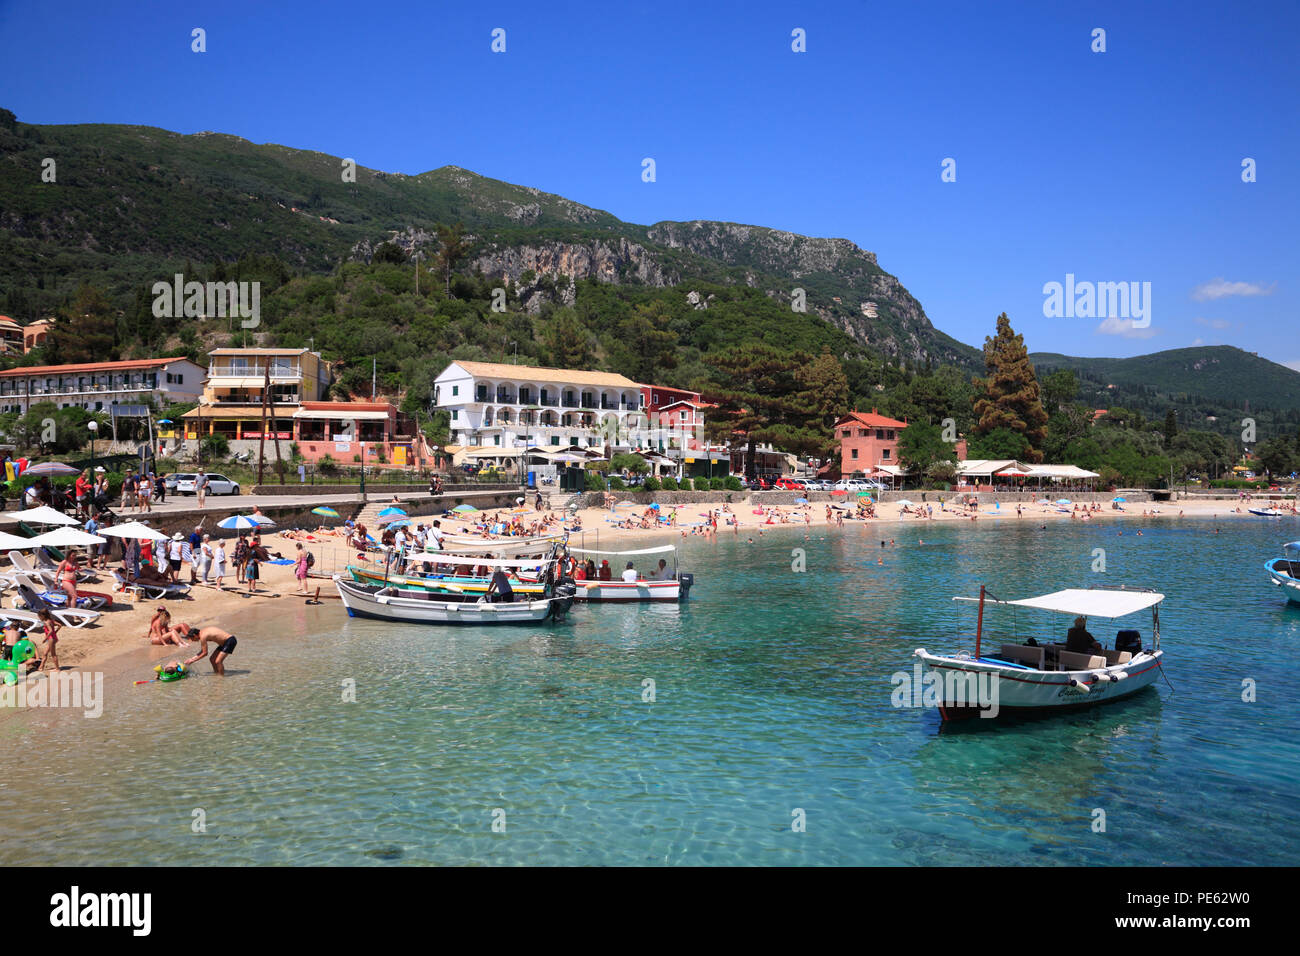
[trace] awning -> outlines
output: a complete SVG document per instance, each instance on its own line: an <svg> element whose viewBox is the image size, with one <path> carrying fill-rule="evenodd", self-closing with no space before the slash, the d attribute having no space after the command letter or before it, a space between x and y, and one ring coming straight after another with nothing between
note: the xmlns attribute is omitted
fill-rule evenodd
<svg viewBox="0 0 1300 956"><path fill-rule="evenodd" d="M575 547L570 547L566 550L578 553L604 555L638 555L667 553L676 551L676 546L662 546L643 549L620 551L607 551Z"/></svg>
<svg viewBox="0 0 1300 956"><path fill-rule="evenodd" d="M301 409L292 414L295 419L331 420L338 421L367 420L385 420L389 418L388 413L377 411L324 411Z"/></svg>
<svg viewBox="0 0 1300 956"><path fill-rule="evenodd" d="M1046 610L1064 614L1110 618L1122 617L1149 608L1163 601L1166 595L1150 591L1096 588L1092 589L1068 589L1036 597L1005 601L986 598L986 603L1018 606ZM956 597L957 601L978 601L978 598Z"/></svg>

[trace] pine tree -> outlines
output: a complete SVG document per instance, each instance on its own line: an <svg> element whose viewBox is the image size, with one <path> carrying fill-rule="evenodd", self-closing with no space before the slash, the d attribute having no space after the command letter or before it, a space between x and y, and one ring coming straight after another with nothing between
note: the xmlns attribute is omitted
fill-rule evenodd
<svg viewBox="0 0 1300 956"><path fill-rule="evenodd" d="M117 359L117 317L113 305L99 289L86 284L81 286L73 302L59 313L58 320L48 339L47 351L52 364L71 364L109 361Z"/></svg>
<svg viewBox="0 0 1300 956"><path fill-rule="evenodd" d="M998 316L996 336L985 340L984 348L985 364L988 375L977 383L984 395L975 402L974 409L977 419L976 434L985 435L999 428L1007 428L1024 436L1029 445L1028 456L1035 462L1042 461L1048 416L1042 405L1038 381L1021 335L1014 332L1006 314Z"/></svg>

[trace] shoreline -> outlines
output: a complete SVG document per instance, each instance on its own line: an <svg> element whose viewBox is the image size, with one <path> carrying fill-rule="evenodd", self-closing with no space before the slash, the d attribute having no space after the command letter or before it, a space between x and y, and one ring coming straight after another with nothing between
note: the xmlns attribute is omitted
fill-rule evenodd
<svg viewBox="0 0 1300 956"><path fill-rule="evenodd" d="M227 575L228 582L220 593L210 586L194 585L188 599L130 601L128 595L112 591L114 607L85 629L62 628L58 650L62 671L96 669L117 673L146 658L150 667L160 659L192 654L194 649L150 644L145 636L154 607L167 606L173 622L184 621L195 627L217 622L238 635L245 615L286 612L321 589L321 603L312 607L322 610L339 609L329 577L357 556L337 537L316 534L301 543L316 556L316 574L307 578L308 597L298 593L292 566L263 564L258 593L251 597ZM864 531L874 526L889 527L895 535L899 529L942 522L971 521L969 513L937 508L931 518L902 515L898 504L887 502L877 506L877 517L869 519L846 518L842 529L834 520L827 522L824 504L769 506L756 515L757 505L746 498L730 505L736 525L720 524L715 535L759 537L774 529L809 530L814 528L847 531L856 524ZM612 515L640 518L646 508L617 509L585 508L579 511L583 529L569 534L574 546L610 551L714 539L714 535L694 533L710 508L701 503L677 505L679 527L625 528L608 523ZM1152 512L1151 506L1121 511L1106 510L1091 513L1087 521L1147 519L1153 520L1259 518L1242 509L1240 513L1221 502L1173 502ZM1045 527L1053 521L1083 520L1049 506L1029 505L1018 518L1013 509L980 508L976 522L1036 522ZM268 550L291 556L297 542L277 531L262 536ZM469 526L463 518L442 518L442 530L462 535ZM526 523L545 516L529 508L518 517ZM100 582L88 584L87 591L110 591L102 575ZM368 560L383 562L382 556L369 551ZM412 521L432 521L432 517L419 516ZM685 528L685 518L698 525Z"/></svg>

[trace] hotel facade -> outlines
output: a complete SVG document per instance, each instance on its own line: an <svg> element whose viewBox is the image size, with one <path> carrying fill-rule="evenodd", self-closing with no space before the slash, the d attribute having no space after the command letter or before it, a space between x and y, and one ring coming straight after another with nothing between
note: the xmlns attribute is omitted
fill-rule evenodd
<svg viewBox="0 0 1300 956"><path fill-rule="evenodd" d="M112 412L113 406L140 406L154 402L161 405L196 402L203 392L204 368L183 357L173 357L94 363L22 367L0 371L0 412L26 413L32 405L50 401L59 408L78 407L88 410Z"/></svg>
<svg viewBox="0 0 1300 956"><path fill-rule="evenodd" d="M629 450L636 445L636 433L647 426L642 386L618 374L464 361L455 361L439 374L434 383L434 405L450 414L450 450L461 452L521 451L527 447L558 449L572 446L597 449L607 448L607 437L613 438L612 450Z"/></svg>

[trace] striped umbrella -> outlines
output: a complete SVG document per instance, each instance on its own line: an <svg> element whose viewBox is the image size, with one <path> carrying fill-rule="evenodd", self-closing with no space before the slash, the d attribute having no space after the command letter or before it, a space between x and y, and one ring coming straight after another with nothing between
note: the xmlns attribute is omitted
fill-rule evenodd
<svg viewBox="0 0 1300 956"><path fill-rule="evenodd" d="M235 515L218 522L218 527L225 529L241 530L256 529L262 527L261 523L256 519L250 516L239 515Z"/></svg>
<svg viewBox="0 0 1300 956"><path fill-rule="evenodd" d="M402 509L395 506L390 506L381 510L378 514L379 517L396 516L400 516L404 517L408 514Z"/></svg>
<svg viewBox="0 0 1300 956"><path fill-rule="evenodd" d="M313 508L311 513L325 517L332 517L336 518L340 516L339 512L332 508L325 506Z"/></svg>
<svg viewBox="0 0 1300 956"><path fill-rule="evenodd" d="M456 505L452 510L456 512L465 513L476 512L480 510L473 506L466 504Z"/></svg>

